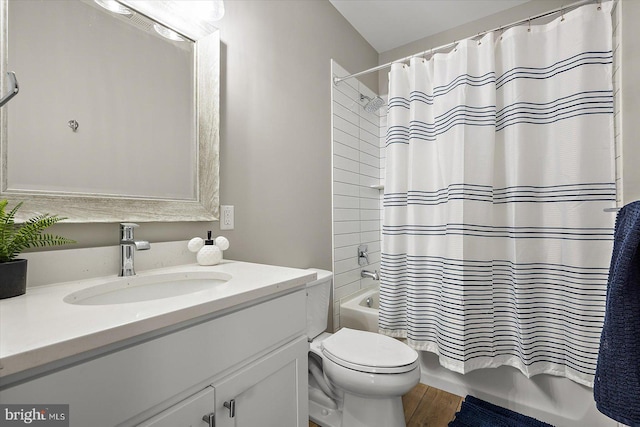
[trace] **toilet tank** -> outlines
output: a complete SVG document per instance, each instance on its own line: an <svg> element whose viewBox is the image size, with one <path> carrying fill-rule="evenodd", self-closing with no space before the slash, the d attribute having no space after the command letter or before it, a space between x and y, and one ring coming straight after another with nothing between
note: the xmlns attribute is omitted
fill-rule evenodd
<svg viewBox="0 0 640 427"><path fill-rule="evenodd" d="M316 269L307 269L317 273L317 280L307 283L306 287L307 295L306 299L307 313L307 335L310 340L319 335L326 330L328 323L328 319L331 289L332 287L332 272L324 270Z"/></svg>

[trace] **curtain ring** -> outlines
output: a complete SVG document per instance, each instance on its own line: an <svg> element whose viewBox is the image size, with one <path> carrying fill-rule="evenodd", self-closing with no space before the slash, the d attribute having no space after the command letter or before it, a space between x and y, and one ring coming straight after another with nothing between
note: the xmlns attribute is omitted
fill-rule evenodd
<svg viewBox="0 0 640 427"><path fill-rule="evenodd" d="M562 23L565 19L564 14L564 8L561 8L561 21Z"/></svg>
<svg viewBox="0 0 640 427"><path fill-rule="evenodd" d="M458 48L457 50L457 40L454 40L454 50L452 51L457 52Z"/></svg>
<svg viewBox="0 0 640 427"><path fill-rule="evenodd" d="M597 10L601 11L599 10L601 10L602 0L598 0L598 4L597 2L598 5Z"/></svg>
<svg viewBox="0 0 640 427"><path fill-rule="evenodd" d="M477 45L481 45L482 44L480 39L477 41ZM478 33L477 37L480 37L481 33Z"/></svg>
<svg viewBox="0 0 640 427"><path fill-rule="evenodd" d="M526 31L531 32L531 18L529 18L528 23L528 30Z"/></svg>
<svg viewBox="0 0 640 427"><path fill-rule="evenodd" d="M500 38L498 39L502 41L503 39L504 28L502 27L499 28L500 34Z"/></svg>

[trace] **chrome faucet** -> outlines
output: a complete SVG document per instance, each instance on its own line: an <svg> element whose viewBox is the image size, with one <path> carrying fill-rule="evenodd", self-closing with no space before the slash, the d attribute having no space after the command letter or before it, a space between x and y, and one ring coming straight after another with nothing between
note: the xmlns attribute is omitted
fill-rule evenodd
<svg viewBox="0 0 640 427"><path fill-rule="evenodd" d="M147 241L134 241L134 228L138 227L138 224L132 223L120 223L120 245L121 259L119 276L131 276L135 275L134 262L134 250L150 250L150 243Z"/></svg>
<svg viewBox="0 0 640 427"><path fill-rule="evenodd" d="M367 270L361 270L361 277L364 278L370 278L375 281L379 281L380 279L380 277L376 269L372 272Z"/></svg>

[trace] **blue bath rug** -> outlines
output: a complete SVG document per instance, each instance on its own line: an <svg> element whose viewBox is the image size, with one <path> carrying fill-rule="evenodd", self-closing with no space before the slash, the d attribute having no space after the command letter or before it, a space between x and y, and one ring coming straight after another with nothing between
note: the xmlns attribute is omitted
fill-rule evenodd
<svg viewBox="0 0 640 427"><path fill-rule="evenodd" d="M472 396L468 395L463 402L460 411L456 413L455 419L449 423L448 427L553 427L551 424L545 423L535 419L481 400Z"/></svg>

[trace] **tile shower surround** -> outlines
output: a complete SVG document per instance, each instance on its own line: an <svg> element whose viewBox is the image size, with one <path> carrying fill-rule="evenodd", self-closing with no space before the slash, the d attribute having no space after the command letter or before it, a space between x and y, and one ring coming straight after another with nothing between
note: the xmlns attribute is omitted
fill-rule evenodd
<svg viewBox="0 0 640 427"><path fill-rule="evenodd" d="M337 330L340 326L339 316L340 300L362 289L379 285L370 279L361 279L360 270L380 270L381 232L381 191L370 187L381 183L381 146L384 142L381 124L381 116L386 110L386 105L374 113L367 113L362 107L369 101L360 99L360 94L373 98L378 95L355 79L351 79L332 86L333 158L333 258L334 284L333 307L333 331ZM357 249L360 244L368 244L369 266L362 267L358 264ZM332 61L332 72L334 76L343 76L350 73Z"/></svg>

